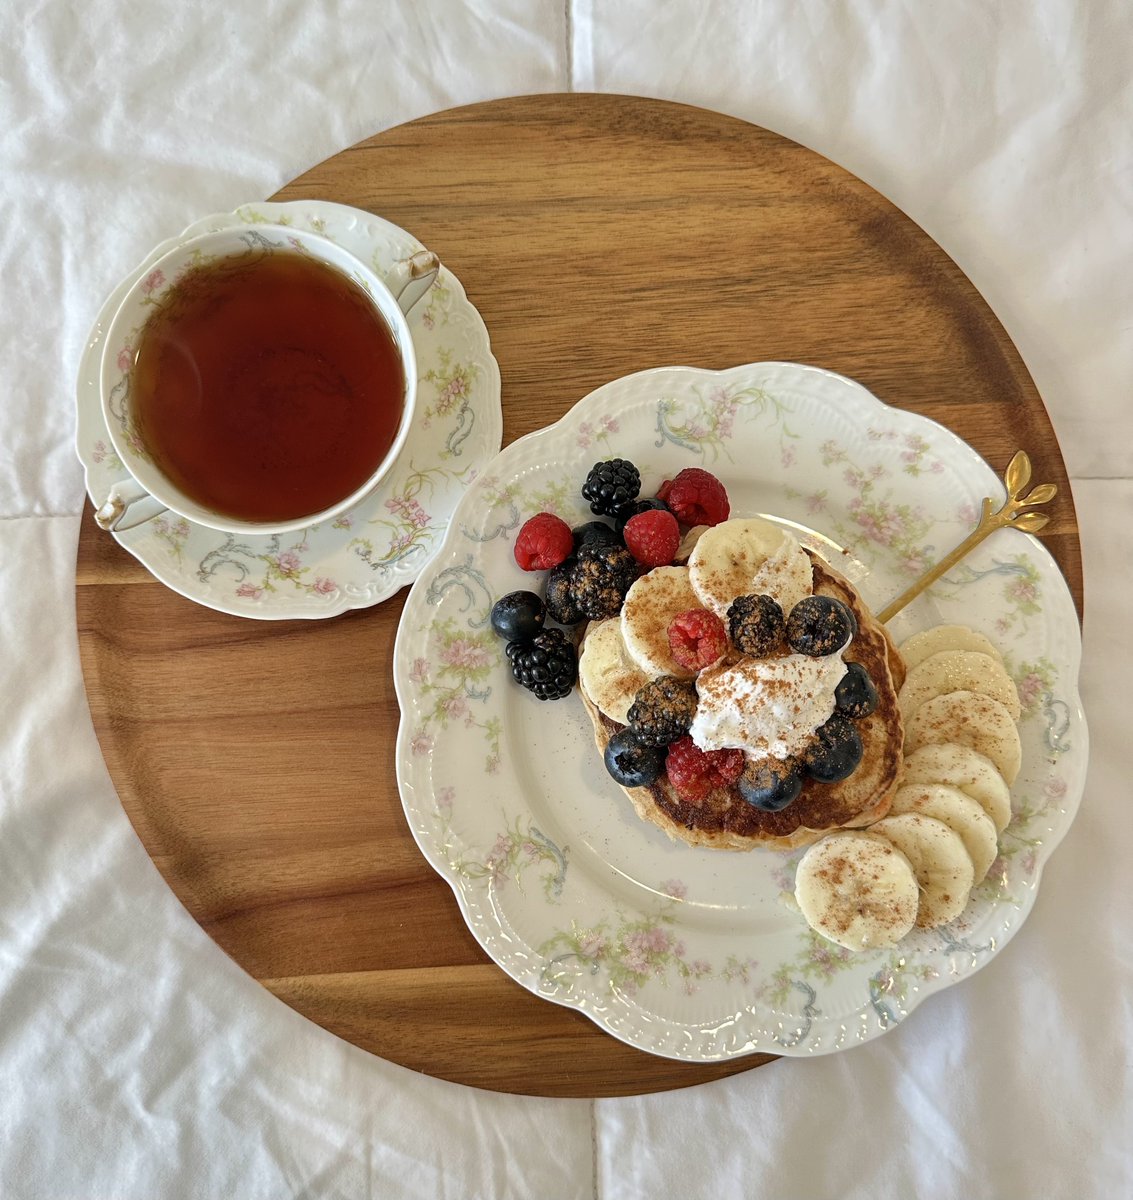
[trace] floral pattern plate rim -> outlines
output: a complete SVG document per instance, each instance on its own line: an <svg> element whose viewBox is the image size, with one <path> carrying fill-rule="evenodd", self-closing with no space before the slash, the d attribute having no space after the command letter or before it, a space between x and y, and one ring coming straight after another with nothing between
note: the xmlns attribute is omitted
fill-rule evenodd
<svg viewBox="0 0 1133 1200"><path fill-rule="evenodd" d="M1015 531L1000 531L891 623L897 639L944 620L980 628L1000 646L1021 693L1024 758L998 860L959 920L938 931L915 931L895 950L852 955L810 932L789 901L799 853L731 853L686 847L639 820L603 768L578 698L543 704L513 683L487 617L495 596L532 583L511 558L513 536L526 517L547 508L573 523L589 516L577 491L591 463L603 457L628 456L642 468L645 495L683 466L704 465L725 479L736 514L774 514L857 583L867 601L878 608L971 529L983 495L999 496L1003 487L987 464L954 434L925 418L887 406L850 379L796 364L761 362L717 372L686 367L656 368L604 385L581 401L561 421L508 446L461 500L443 545L407 597L395 646L394 675L401 712L396 769L405 813L424 856L452 887L468 926L486 951L511 977L536 994L582 1011L607 1032L641 1049L680 1060L711 1061L758 1052L803 1056L847 1049L891 1029L928 996L966 977L992 959L1020 927L1033 905L1043 865L1071 823L1082 793L1089 742L1077 689L1081 642L1075 607L1062 575L1041 542Z"/></svg>
<svg viewBox="0 0 1133 1200"><path fill-rule="evenodd" d="M382 602L413 581L440 546L459 498L501 447L500 375L484 323L453 274L443 267L432 289L411 316L419 376L418 413L398 463L377 490L333 521L291 535L246 537L215 531L169 513L112 536L165 584L194 602L234 615L263 619L324 618ZM354 253L381 277L423 245L403 229L368 212L331 202L303 200L284 203L257 203L201 219L156 248L107 298L85 344L77 380L77 452L85 471L87 492L96 508L104 502L112 484L128 477L110 442L100 406L98 369L105 331L123 295L135 279L144 278L162 253L207 230L272 223L319 233Z"/></svg>

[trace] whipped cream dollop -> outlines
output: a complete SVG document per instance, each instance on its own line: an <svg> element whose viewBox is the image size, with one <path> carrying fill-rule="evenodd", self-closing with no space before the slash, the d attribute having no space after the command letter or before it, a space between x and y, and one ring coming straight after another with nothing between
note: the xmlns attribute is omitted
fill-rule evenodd
<svg viewBox="0 0 1133 1200"><path fill-rule="evenodd" d="M698 706L689 734L695 744L703 750L738 748L754 758L785 759L801 753L817 728L828 720L835 710L835 689L845 673L843 650L820 658L798 654L766 659L746 658L733 665L706 669L697 677Z"/></svg>

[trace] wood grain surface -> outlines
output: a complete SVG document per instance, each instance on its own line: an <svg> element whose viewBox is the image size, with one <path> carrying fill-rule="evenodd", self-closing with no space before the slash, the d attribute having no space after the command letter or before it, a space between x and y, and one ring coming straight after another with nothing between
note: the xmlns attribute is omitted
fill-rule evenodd
<svg viewBox="0 0 1133 1200"><path fill-rule="evenodd" d="M274 197L330 199L373 211L412 231L455 272L486 321L503 377L504 443L556 420L591 388L632 371L672 363L718 368L778 358L820 365L856 378L885 402L931 416L966 438L1000 473L1015 448L1028 449L1038 477L1063 489L1043 540L1057 557L1081 611L1082 583L1075 515L1058 446L1032 381L1003 329L963 274L914 223L860 181L809 150L745 122L686 106L617 96L551 95L486 103L429 117L378 135L315 167ZM157 867L192 915L225 951L284 1002L357 1046L431 1075L484 1088L551 1096L610 1096L702 1083L768 1061L767 1055L703 1066L666 1061L624 1046L581 1015L528 994L491 963L465 927L448 886L423 862L403 818L392 765L398 712L392 686L392 647L405 593L373 609L321 622L260 623L211 612L167 590L94 525L87 509L78 551L77 605L80 648L94 726L124 807Z"/></svg>

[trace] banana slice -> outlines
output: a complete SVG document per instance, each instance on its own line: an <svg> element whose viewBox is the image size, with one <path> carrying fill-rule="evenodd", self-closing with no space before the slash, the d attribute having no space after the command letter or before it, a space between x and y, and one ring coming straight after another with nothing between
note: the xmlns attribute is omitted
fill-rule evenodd
<svg viewBox="0 0 1133 1200"><path fill-rule="evenodd" d="M936 626L912 636L900 645L900 651L908 671L912 670L924 660L937 653L950 650L966 650L985 654L1002 663L1002 656L996 647L983 635L967 627L953 624Z"/></svg>
<svg viewBox="0 0 1133 1200"><path fill-rule="evenodd" d="M991 760L1009 786L1015 782L1021 763L1022 751L1018 731L1009 711L996 700L972 691L962 690L935 697L923 703L908 721L905 730L905 751L910 754L923 745L956 742L970 747Z"/></svg>
<svg viewBox="0 0 1133 1200"><path fill-rule="evenodd" d="M681 539L674 561L679 564L687 564L692 552L700 538L711 527L706 525L698 525L690 528Z"/></svg>
<svg viewBox="0 0 1133 1200"><path fill-rule="evenodd" d="M909 861L917 880L920 896L915 924L921 928L934 928L954 920L966 907L974 878L973 864L960 836L939 820L919 813L910 812L884 818L871 826L870 832L891 842Z"/></svg>
<svg viewBox="0 0 1133 1200"><path fill-rule="evenodd" d="M765 520L753 518L728 520L708 529L697 540L688 562L691 585L698 598L698 603L725 619L728 607L737 596L751 593L752 582L759 567L781 547L787 536L783 529Z"/></svg>
<svg viewBox="0 0 1133 1200"><path fill-rule="evenodd" d="M1021 708L1016 687L1001 663L981 652L965 650L950 650L932 654L909 671L898 698L903 718L907 721L921 704L936 696L963 690L977 692L991 697L1007 707L1014 721L1020 720Z"/></svg>
<svg viewBox="0 0 1133 1200"><path fill-rule="evenodd" d="M650 679L664 674L691 679L696 673L677 664L672 656L668 638L668 625L678 613L702 607L691 585L689 568L678 566L656 567L635 581L627 593L620 616L621 633L629 657Z"/></svg>
<svg viewBox="0 0 1133 1200"><path fill-rule="evenodd" d="M994 823L997 833L1002 832L1010 822L1012 814L1009 787L990 760L969 747L954 743L926 744L904 758L903 784L946 784L961 790L979 803Z"/></svg>
<svg viewBox="0 0 1133 1200"><path fill-rule="evenodd" d="M979 803L958 789L944 784L906 784L898 789L893 798L889 815L911 812L918 812L941 821L960 836L972 861L974 874L973 884L981 882L998 856L998 840L995 825Z"/></svg>
<svg viewBox="0 0 1133 1200"><path fill-rule="evenodd" d="M619 618L611 618L591 625L588 629L583 643L578 666L580 685L586 695L603 714L622 724L627 724L628 710L639 690L649 679L628 656L622 636Z"/></svg>
<svg viewBox="0 0 1133 1200"><path fill-rule="evenodd" d="M827 836L810 847L800 861L796 872L795 899L810 927L823 936L848 949L856 951L893 946L913 928L918 911L919 891L916 877L908 859L892 843L867 833L848 831Z"/></svg>

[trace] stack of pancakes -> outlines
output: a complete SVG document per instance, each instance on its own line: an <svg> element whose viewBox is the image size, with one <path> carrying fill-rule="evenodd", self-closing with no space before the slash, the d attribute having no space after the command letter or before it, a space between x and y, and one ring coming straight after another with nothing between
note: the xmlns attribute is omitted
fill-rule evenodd
<svg viewBox="0 0 1133 1200"><path fill-rule="evenodd" d="M897 695L906 671L896 647L849 581L810 551L814 593L834 597L852 609L858 630L843 654L845 662L856 661L867 670L880 699L873 714L855 722L864 746L862 762L845 780L827 785L807 778L800 796L780 812L767 812L746 802L735 786L712 790L701 804L683 800L664 774L648 787L624 788L639 816L663 829L671 837L694 845L722 849L745 850L760 846L785 850L809 844L834 828L867 826L887 814L902 768L903 725ZM603 752L612 735L625 727L601 712L580 683L580 691L593 724L598 750Z"/></svg>

